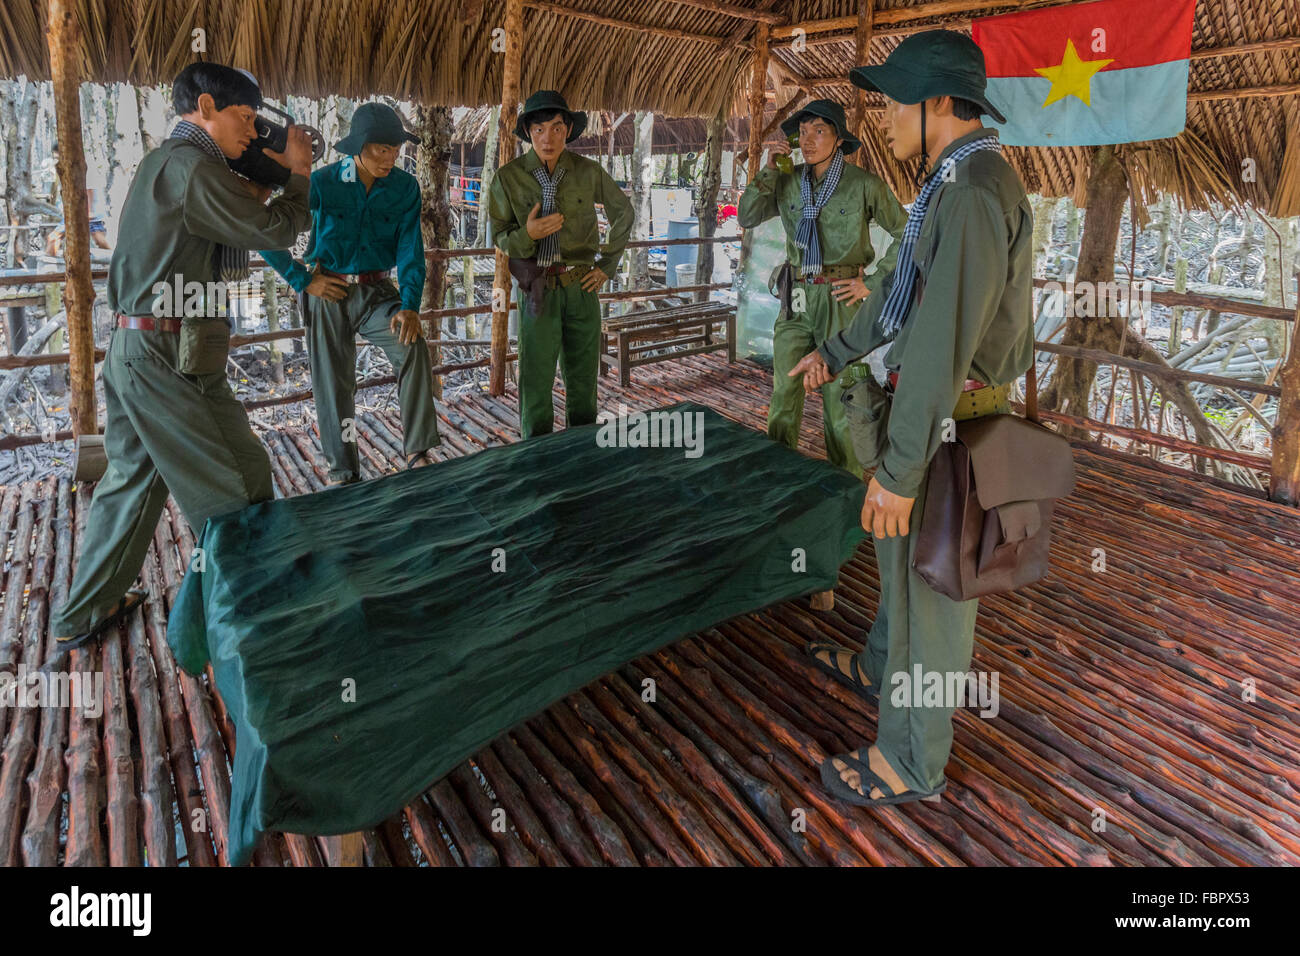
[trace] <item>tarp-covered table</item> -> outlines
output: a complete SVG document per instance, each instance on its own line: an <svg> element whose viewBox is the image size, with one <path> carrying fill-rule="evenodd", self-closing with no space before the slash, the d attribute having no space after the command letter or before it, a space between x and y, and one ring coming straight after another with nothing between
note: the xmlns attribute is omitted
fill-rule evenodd
<svg viewBox="0 0 1300 956"><path fill-rule="evenodd" d="M230 817L230 862L247 863L261 830L335 835L370 827L396 812L488 741L607 672L676 639L741 614L835 585L839 569L864 535L858 523L865 487L848 473L790 450L697 404L685 403L659 411L702 415L702 454L679 447L601 447L613 425L585 426L375 480L253 506L209 520L199 540L203 561L192 562L169 620L168 640L180 665L195 675L209 662L236 730ZM632 415L627 444L638 440Z"/></svg>

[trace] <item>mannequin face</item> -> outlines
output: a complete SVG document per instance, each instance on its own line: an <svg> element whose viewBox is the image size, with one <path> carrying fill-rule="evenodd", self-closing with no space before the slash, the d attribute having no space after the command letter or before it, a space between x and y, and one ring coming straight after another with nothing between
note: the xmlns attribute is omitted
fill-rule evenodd
<svg viewBox="0 0 1300 956"><path fill-rule="evenodd" d="M249 105L234 104L217 111L212 94L204 93L199 96L196 109L183 118L203 128L226 156L231 159L237 159L257 136L254 121L258 112Z"/></svg>
<svg viewBox="0 0 1300 956"><path fill-rule="evenodd" d="M367 172L376 178L386 177L391 171L397 160L400 150L400 146L375 143L368 143L363 146L360 155L361 163Z"/></svg>
<svg viewBox="0 0 1300 956"><path fill-rule="evenodd" d="M545 122L534 122L529 124L528 130L532 146L542 160L549 164L559 157L565 148L567 138L571 128L562 115L558 115Z"/></svg>
<svg viewBox="0 0 1300 956"><path fill-rule="evenodd" d="M898 161L905 162L919 156L922 150L921 131L921 104L903 104L886 97L886 105L882 123L882 129L886 137L887 144Z"/></svg>
<svg viewBox="0 0 1300 956"><path fill-rule="evenodd" d="M808 118L801 122L799 128L799 147L806 162L814 166L832 157L834 151L843 141L838 137L835 127L822 118Z"/></svg>

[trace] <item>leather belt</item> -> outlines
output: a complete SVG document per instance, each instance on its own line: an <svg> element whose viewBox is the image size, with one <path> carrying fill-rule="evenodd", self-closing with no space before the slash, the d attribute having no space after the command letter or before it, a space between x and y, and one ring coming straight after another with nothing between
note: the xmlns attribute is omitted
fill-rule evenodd
<svg viewBox="0 0 1300 956"><path fill-rule="evenodd" d="M824 267L820 273L806 276L800 276L800 281L811 284L823 284L844 279L852 279L861 275L861 265L842 264Z"/></svg>
<svg viewBox="0 0 1300 956"><path fill-rule="evenodd" d="M558 287L566 287L581 279L589 272L592 267L585 265L567 266L558 264L547 267L544 273L546 288L551 289Z"/></svg>
<svg viewBox="0 0 1300 956"><path fill-rule="evenodd" d="M116 313L117 327L121 328L148 331L161 331L179 333L182 327L181 320L169 318L157 318L150 316L128 316Z"/></svg>
<svg viewBox="0 0 1300 956"><path fill-rule="evenodd" d="M964 384L962 391L967 392L989 387L981 381L973 379L967 379ZM888 382L890 389L896 390L899 377L899 373L891 370L888 374Z"/></svg>
<svg viewBox="0 0 1300 956"><path fill-rule="evenodd" d="M338 273L318 266L318 271L323 274L347 280L349 284L369 285L384 281L390 277L390 270L379 270L354 274Z"/></svg>

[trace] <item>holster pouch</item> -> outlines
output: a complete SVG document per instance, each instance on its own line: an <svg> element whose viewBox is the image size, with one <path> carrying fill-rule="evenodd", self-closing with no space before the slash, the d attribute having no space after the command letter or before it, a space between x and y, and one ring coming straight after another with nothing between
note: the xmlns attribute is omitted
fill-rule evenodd
<svg viewBox="0 0 1300 956"><path fill-rule="evenodd" d="M543 305L546 288L546 270L538 264L536 257L526 258L512 258L508 258L508 270L517 283L524 297L527 301L530 313L535 316L540 313Z"/></svg>
<svg viewBox="0 0 1300 956"><path fill-rule="evenodd" d="M841 396L854 453L864 470L872 470L879 466L887 447L889 414L891 401L889 396L868 369L868 374L859 382L846 389Z"/></svg>
<svg viewBox="0 0 1300 956"><path fill-rule="evenodd" d="M208 375L225 371L230 348L230 328L225 319L187 317L182 320L179 348L179 372L189 375Z"/></svg>
<svg viewBox="0 0 1300 956"><path fill-rule="evenodd" d="M780 302L780 310L777 320L790 317L793 280L793 268L791 263L787 261L774 268L769 277L768 284L769 292Z"/></svg>

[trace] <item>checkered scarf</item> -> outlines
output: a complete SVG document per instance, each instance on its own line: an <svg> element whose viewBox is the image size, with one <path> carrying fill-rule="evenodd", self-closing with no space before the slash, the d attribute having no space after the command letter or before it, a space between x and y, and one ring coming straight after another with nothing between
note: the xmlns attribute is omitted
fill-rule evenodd
<svg viewBox="0 0 1300 956"><path fill-rule="evenodd" d="M801 275L819 274L823 266L817 222L821 210L837 188L844 165L843 152L837 148L834 153L822 182L814 199L812 191L814 172L812 164L805 166L804 174L800 181L802 208L801 216L796 229L794 242L802 251Z"/></svg>
<svg viewBox="0 0 1300 956"><path fill-rule="evenodd" d="M879 326L886 334L895 335L901 328L910 310L919 271L912 259L912 252L922 227L930 198L944 180L937 168L927 180L910 210L898 252L892 286L879 316ZM1001 146L996 136L985 136L967 143L953 152L942 164L945 169L950 168L974 152L982 150L1001 150Z"/></svg>
<svg viewBox="0 0 1300 956"><path fill-rule="evenodd" d="M564 168L557 168L553 177L548 175L545 165L542 164L532 171L542 188L541 216L552 215L556 210L556 190L565 172ZM554 232L538 241L537 261L539 266L546 267L551 266L559 260L559 232Z"/></svg>
<svg viewBox="0 0 1300 956"><path fill-rule="evenodd" d="M218 244L214 250L213 261L214 279L225 282L233 282L245 280L249 277L249 250ZM202 127L181 119L170 132L169 138L181 139L194 145L225 163L227 159L221 149Z"/></svg>

